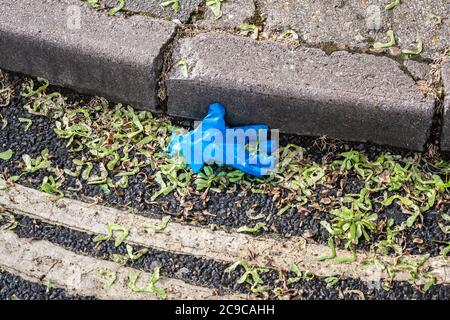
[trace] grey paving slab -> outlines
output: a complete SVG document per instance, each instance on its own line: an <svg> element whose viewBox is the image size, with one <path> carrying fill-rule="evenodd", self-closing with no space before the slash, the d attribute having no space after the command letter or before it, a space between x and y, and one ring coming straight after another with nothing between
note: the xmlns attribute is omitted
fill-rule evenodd
<svg viewBox="0 0 450 320"><path fill-rule="evenodd" d="M441 69L442 78L444 85L445 98L444 101L444 113L443 128L441 138L441 149L445 151L450 151L450 58L447 58L443 63Z"/></svg>
<svg viewBox="0 0 450 320"><path fill-rule="evenodd" d="M144 13L160 18L173 19L177 19L184 23L188 21L193 13L197 10L199 6L203 1L201 0L178 0L179 10L174 10L171 5L163 6L161 4L167 1L162 0L126 0L125 10L137 13ZM119 1L115 0L101 0L99 1L108 7L115 7Z"/></svg>
<svg viewBox="0 0 450 320"><path fill-rule="evenodd" d="M196 25L201 28L208 29L232 29L237 27L243 23L248 23L255 14L255 5L253 0L230 0L222 3L222 14L218 17L215 16L211 9L207 7L204 15L204 19L197 22L196 21Z"/></svg>
<svg viewBox="0 0 450 320"><path fill-rule="evenodd" d="M79 0L47 0L43 1L25 0L2 0L0 15L0 68L35 76L41 76L49 79L51 83L72 88L82 93L104 96L115 101L129 103L142 108L155 109L157 105L156 90L159 74L163 64L162 53L175 31L175 23L140 16L124 17L111 17L81 5Z"/></svg>
<svg viewBox="0 0 450 320"><path fill-rule="evenodd" d="M292 48L280 43L269 41L259 41L227 34L208 33L181 40L174 51L173 61L185 60L189 66L187 79L179 67L173 67L166 82L168 93L168 114L197 119L204 117L211 102L218 101L227 106L227 120L232 125L265 123L283 132L317 136L326 135L330 137L358 141L368 141L417 150L422 150L427 140L433 117L434 101L425 99L416 87L414 80L403 72L397 62L390 58L364 54L353 54L342 51L327 55L319 49L303 48Z"/></svg>
<svg viewBox="0 0 450 320"><path fill-rule="evenodd" d="M392 10L386 10L385 6L391 1L385 0L318 0L314 1L294 0L260 0L261 13L266 19L266 30L271 31L277 30L292 29L296 31L302 40L312 44L325 43L332 43L338 46L346 46L353 49L368 49L374 41L381 42L387 42L386 32L392 28L396 36L397 46L401 49L417 49L417 39L422 38L424 45L422 56L430 59L438 52L442 52L450 43L450 2L446 0L413 0L403 1L399 6Z"/></svg>

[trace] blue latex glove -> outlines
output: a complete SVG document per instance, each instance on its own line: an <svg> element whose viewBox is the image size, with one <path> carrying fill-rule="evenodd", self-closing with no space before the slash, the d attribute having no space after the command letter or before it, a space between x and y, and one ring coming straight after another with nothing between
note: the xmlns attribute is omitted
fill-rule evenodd
<svg viewBox="0 0 450 320"><path fill-rule="evenodd" d="M209 106L209 112L198 127L184 135L173 135L168 148L171 156L182 156L190 167L195 173L199 172L205 163L209 164L215 163L228 165L247 173L259 177L269 174L270 170L274 169L276 157L269 155L276 147L272 141L267 140L268 127L265 125L259 125L230 128L226 127L224 118L225 114L225 109L220 103L214 103ZM258 140L258 136L267 139L262 142ZM247 135L244 133L257 133Z"/></svg>

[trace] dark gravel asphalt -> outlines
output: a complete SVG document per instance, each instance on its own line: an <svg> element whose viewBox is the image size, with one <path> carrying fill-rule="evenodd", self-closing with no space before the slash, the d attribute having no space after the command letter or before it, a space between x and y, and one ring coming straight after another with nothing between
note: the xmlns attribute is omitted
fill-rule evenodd
<svg viewBox="0 0 450 320"><path fill-rule="evenodd" d="M161 267L161 275L180 279L190 283L217 289L220 294L230 291L248 292L248 285L237 285L236 281L242 274L242 269L230 274L223 272L228 265L220 262L150 249L148 254L134 262L130 266L137 269L150 272L157 266ZM366 299L450 299L450 286L444 285L434 285L425 295L407 283L399 282L394 282L390 291L372 289L368 289L366 283L356 279L342 279L333 288L327 288L324 279L317 278L309 281L302 280L289 288L299 290L299 297L307 299L358 299L358 291L363 293ZM46 240L59 245L71 251L104 259L110 259L113 253L126 254L125 245L115 248L112 240L98 244L92 243L93 235L88 234L63 227L52 225L20 215L14 215L20 225L13 231L21 237ZM271 289L282 285L278 282L279 276L278 271L272 270L270 272L261 274L264 283ZM295 275L290 273L287 277L292 277ZM134 247L135 251L142 248Z"/></svg>
<svg viewBox="0 0 450 320"><path fill-rule="evenodd" d="M262 214L267 218L267 225L271 225L269 232L275 232L287 236L302 235L307 231L312 231L314 235L313 239L325 244L329 234L320 225L320 220L331 218L327 213L314 209L307 215L298 213L296 209L290 209L281 216L276 216L278 211L271 195L264 194L242 193L240 187L235 192L225 193L209 192L209 202L204 202L198 194L187 197L184 201L193 203L193 208L189 214L182 216L183 220L204 224L213 224L228 228L236 228L246 225L253 225L257 222L249 218L248 212L253 211L253 217ZM68 153L65 140L57 137L53 131L54 120L41 116L30 115L23 107L27 100L21 97L12 99L10 106L0 109L0 113L7 122L7 126L0 132L0 149L10 148L15 151L11 161L0 161L0 172L7 172L9 176L21 173L18 167L23 154L28 154L32 157L37 157L43 149L48 147L54 166L73 169L72 159L80 157L79 153ZM74 177L67 176L61 188L69 197L77 198L84 196L102 198L104 205L117 206L130 206L138 209L138 213L146 216L159 217L166 213L178 216L183 215L183 209L177 199L171 194L157 198L163 205L147 204L154 191L158 190L159 186L146 184L141 176L129 176L129 187L121 190L120 194L113 192L107 195L96 185L84 184L82 191L70 192L70 188L76 188L76 181ZM450 241L437 225L439 213L431 210L425 216L425 223L421 229L409 230L405 232L406 250L413 254L429 253L434 256L439 255L442 241ZM291 136L282 136L282 143L295 143L304 147L309 157L319 163L323 157L337 157L340 151L348 149L349 145L341 142L333 143L333 151L319 147L316 140ZM407 157L408 153L388 148L362 144L352 144L351 147L357 150L364 150L373 158L380 154L391 151ZM47 173L42 171L32 174L25 174L18 183L37 189ZM399 223L409 217L397 206L383 210L378 208L379 217L392 217ZM345 192L358 193L363 184L355 176L347 175ZM68 101L89 101L89 97L84 97L65 89L56 88L68 97ZM20 117L32 119L33 124L27 132L23 131L24 124L17 121ZM17 83L15 96L19 97L20 84L23 78L16 76ZM152 170L146 167L140 171L152 177ZM424 243L419 246L414 244L412 240L419 237ZM444 206L442 210L450 211L450 206ZM281 194L285 196L287 192L282 189ZM206 211L210 214L201 214ZM320 188L316 191L319 195Z"/></svg>
<svg viewBox="0 0 450 320"><path fill-rule="evenodd" d="M84 297L70 294L65 290L58 288L51 288L47 294L47 288L46 286L27 281L13 274L4 271L0 271L0 300L9 300L13 297L22 300L94 300L94 297Z"/></svg>

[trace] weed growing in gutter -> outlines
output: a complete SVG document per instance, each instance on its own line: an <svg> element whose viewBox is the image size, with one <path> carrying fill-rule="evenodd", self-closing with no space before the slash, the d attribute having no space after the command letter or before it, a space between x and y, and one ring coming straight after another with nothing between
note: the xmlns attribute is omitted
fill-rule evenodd
<svg viewBox="0 0 450 320"><path fill-rule="evenodd" d="M120 232L119 237L118 235L115 239L115 247L117 247L121 245L123 241L127 238L129 234L129 230L122 226L114 223L109 223L108 226L107 231L107 235L99 235L94 238L92 242L110 241L114 234L114 232Z"/></svg>
<svg viewBox="0 0 450 320"><path fill-rule="evenodd" d="M240 192L270 195L279 216L290 210L295 210L300 214L319 213L317 217L330 236L331 256L322 258L336 258L336 247L342 243L351 253L349 257L338 257L338 262L349 262L355 259L355 248L362 244L372 245L375 255L393 254L399 257L406 254L403 234L406 230L421 228L426 214L431 210L449 202L450 164L444 161L432 161L422 158L420 154L401 156L386 153L372 159L362 151L348 150L337 157L326 157L312 161L301 146L290 144L280 148L280 161L277 171L265 180L250 177L237 170L222 166L206 166L198 176L192 173L181 159L169 159L165 153L170 134L176 129L167 118L154 118L150 112L140 111L120 105L112 106L105 99L94 98L87 103L69 102L61 93L49 93L47 80L39 79L38 83L30 81L23 86L22 95L27 101L26 108L30 113L49 117L55 121L55 133L66 142L67 149L73 154L73 165L66 168L55 167L50 152L44 149L35 159L25 154L19 164L23 174L12 177L5 177L6 183L0 187L5 188L32 172L41 172L47 180L42 182L45 190L57 195L65 176L76 177L81 188L86 184L98 186L103 192L120 194L121 190L129 187L129 177L138 177L143 179L152 191L149 203L157 203L163 196L173 194L180 200L197 193L206 203L210 192ZM241 232L258 233L272 230L270 223L260 221L267 216L259 215L253 217L250 211L247 216L255 221L254 227L241 225ZM390 209L401 208L405 218L401 223L377 214L382 209ZM442 213L439 226L442 232L447 235L449 222L446 215ZM348 191L345 184L349 177L357 180L362 185ZM152 169L151 177L143 172L143 167ZM138 254L131 250L131 255Z"/></svg>
<svg viewBox="0 0 450 320"><path fill-rule="evenodd" d="M162 288L156 286L157 283L160 277L160 269L156 267L146 287L138 287L136 284L137 280L139 276L139 273L135 271L131 271L129 275L129 288L134 292L151 292L157 294L157 296L161 299L166 299L167 295L165 290Z"/></svg>
<svg viewBox="0 0 450 320"><path fill-rule="evenodd" d="M387 10L392 10L399 6L401 4L401 0L393 0L393 1L386 5L385 8Z"/></svg>
<svg viewBox="0 0 450 320"><path fill-rule="evenodd" d="M389 48L395 45L396 45L396 41L394 32L392 30L388 30L387 35L389 39L386 43L382 43L378 42L373 44L373 48L378 49L382 49Z"/></svg>
<svg viewBox="0 0 450 320"><path fill-rule="evenodd" d="M258 294L268 290L268 288L264 286L264 282L261 278L260 273L268 272L270 269L260 268L252 266L243 260L239 260L228 267L224 272L231 273L236 271L238 267L242 267L244 269L244 273L241 276L236 282L238 284L246 283L250 285L250 289L252 293Z"/></svg>

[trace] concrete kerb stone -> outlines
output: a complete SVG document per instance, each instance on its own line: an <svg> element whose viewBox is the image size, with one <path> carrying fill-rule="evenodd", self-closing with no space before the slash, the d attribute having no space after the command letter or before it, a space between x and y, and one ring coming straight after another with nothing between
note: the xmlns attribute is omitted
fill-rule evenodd
<svg viewBox="0 0 450 320"><path fill-rule="evenodd" d="M71 88L85 94L104 96L114 101L129 103L137 107L155 110L158 104L156 89L159 76L163 63L163 52L175 33L177 24L138 15L126 18L120 16L112 17L88 8L78 0L47 0L43 1L21 0L2 0L0 15L0 67L12 71L48 78L51 83Z"/></svg>
<svg viewBox="0 0 450 320"><path fill-rule="evenodd" d="M450 152L450 58L446 58L443 62L441 66L441 74L444 85L444 91L445 95L444 102L444 110L443 125L441 137L441 150L448 152Z"/></svg>
<svg viewBox="0 0 450 320"><path fill-rule="evenodd" d="M255 41L251 39L218 33L206 33L180 40L173 53L173 61L186 60L189 67L188 78L184 76L176 66L171 69L166 81L168 100L168 114L175 116L200 119L207 113L208 105L213 101L222 102L227 108L227 120L232 125L266 123L282 132L316 136L326 135L333 138L355 141L367 141L415 150L422 150L428 138L434 111L434 100L426 99L416 86L414 80L403 72L397 62L387 57L341 52L335 52L329 56L319 49L305 48L293 48L273 41Z"/></svg>

